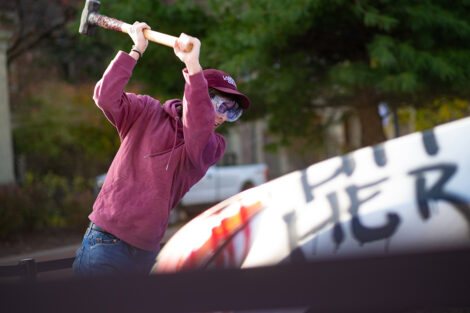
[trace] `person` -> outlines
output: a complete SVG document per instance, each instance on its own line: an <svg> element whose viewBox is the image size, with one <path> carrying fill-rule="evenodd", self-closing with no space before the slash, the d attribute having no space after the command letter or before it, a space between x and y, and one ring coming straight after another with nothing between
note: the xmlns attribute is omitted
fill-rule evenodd
<svg viewBox="0 0 470 313"><path fill-rule="evenodd" d="M160 242L166 230L170 211L191 187L203 177L209 168L223 156L226 145L224 137L214 131L225 121L235 122L250 105L249 98L237 90L236 84L232 77L223 71L212 69L202 69L199 58L201 44L198 39L182 33L174 44L174 53L187 67L182 71L185 82L183 99L174 99L161 103L150 96L126 93L124 89L130 78L134 67L145 52L148 42L142 31L151 28L145 23L135 22L129 32L134 44L130 53L119 51L106 70L102 78L97 84L94 91L94 101L117 130L121 140L120 146L107 174L103 185L89 216L90 222L73 264L74 273L79 276L92 276L108 274L149 274L160 247Z"/></svg>

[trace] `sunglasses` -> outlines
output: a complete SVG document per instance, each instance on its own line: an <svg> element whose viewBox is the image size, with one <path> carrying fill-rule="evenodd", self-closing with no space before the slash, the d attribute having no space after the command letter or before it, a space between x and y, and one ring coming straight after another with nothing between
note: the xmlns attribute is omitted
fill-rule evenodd
<svg viewBox="0 0 470 313"><path fill-rule="evenodd" d="M211 100L215 107L216 114L220 117L225 117L226 121L233 122L240 118L242 114L243 110L236 101L223 96L212 91L210 91L209 94Z"/></svg>

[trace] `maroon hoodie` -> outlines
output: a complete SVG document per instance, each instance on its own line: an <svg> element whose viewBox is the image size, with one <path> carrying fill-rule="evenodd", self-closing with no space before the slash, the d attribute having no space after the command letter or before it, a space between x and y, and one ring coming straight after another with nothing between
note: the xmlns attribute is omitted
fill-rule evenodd
<svg viewBox="0 0 470 313"><path fill-rule="evenodd" d="M131 245L149 251L156 251L167 227L169 212L190 188L204 176L208 168L221 158L225 150L225 139L214 131L215 112L209 97L207 83L202 71L190 76L185 69L183 75L186 82L183 101L176 99L167 101L163 104L149 96L126 93L124 89L130 78L136 61L126 53L120 51L108 67L102 78L95 87L94 100L117 130L121 140L121 145L110 167L101 191L96 200L89 218L99 226Z"/></svg>

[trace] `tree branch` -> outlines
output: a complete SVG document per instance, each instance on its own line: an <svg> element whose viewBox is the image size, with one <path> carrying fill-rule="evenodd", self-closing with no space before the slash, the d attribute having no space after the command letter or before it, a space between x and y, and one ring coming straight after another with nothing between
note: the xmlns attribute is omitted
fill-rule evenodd
<svg viewBox="0 0 470 313"><path fill-rule="evenodd" d="M56 30L61 28L66 24L67 20L65 20L61 22L44 31L34 40L28 44L22 47L17 48L16 51L12 49L8 49L7 56L8 62L8 66L14 60L20 56L26 51L31 49L37 45L43 40L48 37Z"/></svg>
<svg viewBox="0 0 470 313"><path fill-rule="evenodd" d="M16 8L19 19L19 29L18 36L16 40L8 50L7 53L9 53L17 48L20 44L21 40L23 36L24 28L24 12L21 0L17 0L16 4Z"/></svg>

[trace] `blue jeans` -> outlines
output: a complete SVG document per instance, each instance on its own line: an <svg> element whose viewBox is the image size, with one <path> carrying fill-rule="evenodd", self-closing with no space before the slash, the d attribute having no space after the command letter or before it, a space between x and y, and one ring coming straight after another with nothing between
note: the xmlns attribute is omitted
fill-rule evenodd
<svg viewBox="0 0 470 313"><path fill-rule="evenodd" d="M83 239L82 246L78 249L76 257L73 264L73 270L76 276L86 277L119 274L135 274L148 275L155 262L158 252L153 252L140 249L132 246L110 234L92 230L88 227Z"/></svg>

